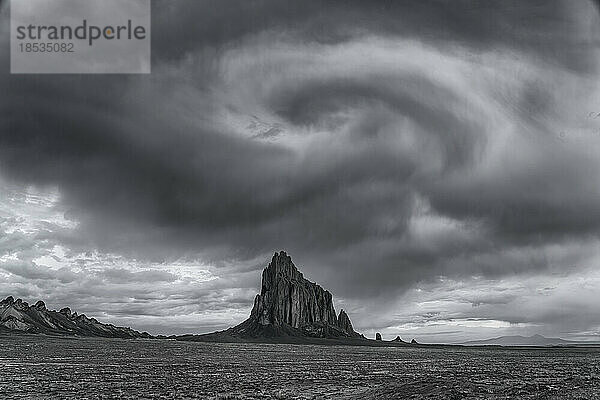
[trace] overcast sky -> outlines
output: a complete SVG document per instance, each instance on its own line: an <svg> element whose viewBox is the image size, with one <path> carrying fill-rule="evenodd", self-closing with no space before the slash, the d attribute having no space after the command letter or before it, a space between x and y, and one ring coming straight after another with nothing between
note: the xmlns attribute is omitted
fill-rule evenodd
<svg viewBox="0 0 600 400"><path fill-rule="evenodd" d="M356 328L368 336L416 338L423 342L452 342L511 334L558 336L568 339L600 339L600 17L595 3L582 0L479 1L237 0L155 0L152 12L152 74L148 76L81 75L9 76L8 3L0 0L0 297L13 296L32 302L42 298L52 308L68 307L98 319L156 333L202 333L233 326L248 317L263 269L274 251L285 249L305 275L333 292L335 305L346 309Z"/></svg>

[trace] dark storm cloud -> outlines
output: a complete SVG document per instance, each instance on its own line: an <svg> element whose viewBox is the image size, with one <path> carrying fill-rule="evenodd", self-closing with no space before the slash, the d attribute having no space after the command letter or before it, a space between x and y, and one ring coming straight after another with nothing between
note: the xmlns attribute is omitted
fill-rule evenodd
<svg viewBox="0 0 600 400"><path fill-rule="evenodd" d="M596 122L586 117L600 106L592 86L597 70L598 17L589 3L565 1L246 1L179 1L153 2L153 74L149 76L0 76L0 174L15 183L58 186L67 214L80 223L76 236L52 238L76 249L95 248L142 259L165 260L198 257L219 267L252 260L284 247L313 278L346 298L387 296L442 275L457 277L506 275L547 271L575 258L578 248L548 257L546 247L594 237L600 227L600 194L595 176L598 168ZM251 303L251 293L222 294L228 287L249 288L249 274L215 284L216 298L203 294L196 300L215 308ZM109 269L93 278L110 285L123 281L167 284L177 278L170 273ZM30 265L7 272L32 279L62 279L54 272ZM7 41L3 41L1 62L8 69ZM154 313L150 304L140 304L135 313ZM111 292L117 299L124 289L117 284ZM83 297L90 283L77 288Z"/></svg>
<svg viewBox="0 0 600 400"><path fill-rule="evenodd" d="M534 0L526 2L517 0L484 2L473 0L446 1L442 0L423 1L417 0L401 1L386 0L364 1L358 0L296 1L282 0L235 1L185 0L177 1L159 0L154 2L153 25L161 34L155 36L154 43L158 58L180 58L191 52L208 49L215 51L262 30L272 31L274 35L284 33L300 41L312 41L324 43L344 42L353 36L365 34L395 35L433 42L443 46L454 42L465 43L477 50L503 46L520 48L576 69L587 70L595 66L595 59L586 55L586 48L591 37L582 37L573 33L573 25L578 22L571 12L571 5L566 1L554 1Z"/></svg>

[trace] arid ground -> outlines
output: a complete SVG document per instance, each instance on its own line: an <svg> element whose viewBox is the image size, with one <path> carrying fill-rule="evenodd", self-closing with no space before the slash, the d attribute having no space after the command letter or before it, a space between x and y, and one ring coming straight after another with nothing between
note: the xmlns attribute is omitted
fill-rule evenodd
<svg viewBox="0 0 600 400"><path fill-rule="evenodd" d="M32 336L9 336L0 338L0 399L120 399L124 398L165 399L177 398L186 399L385 399L402 398L425 399L513 399L600 399L600 349L529 349L485 348L371 348L367 347L251 344L225 344L180 342L164 340L74 339Z"/></svg>

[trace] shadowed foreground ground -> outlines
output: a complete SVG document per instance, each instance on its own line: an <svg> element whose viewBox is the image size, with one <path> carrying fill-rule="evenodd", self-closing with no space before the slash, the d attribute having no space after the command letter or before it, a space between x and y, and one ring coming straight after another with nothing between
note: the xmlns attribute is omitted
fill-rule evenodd
<svg viewBox="0 0 600 400"><path fill-rule="evenodd" d="M502 399L514 398L537 399L600 399L600 349L513 349L485 348L376 348L368 347L256 344L229 344L182 342L161 340L77 339L32 336L0 336L0 399L58 398L65 399L169 398L226 399L386 399L400 398L429 399L441 398Z"/></svg>

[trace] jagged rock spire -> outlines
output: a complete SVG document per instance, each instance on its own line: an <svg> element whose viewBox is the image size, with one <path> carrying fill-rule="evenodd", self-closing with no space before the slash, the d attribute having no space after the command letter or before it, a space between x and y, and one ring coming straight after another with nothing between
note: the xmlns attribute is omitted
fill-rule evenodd
<svg viewBox="0 0 600 400"><path fill-rule="evenodd" d="M337 324L340 329L349 334L353 334L355 333L351 322L348 316L342 308L337 319Z"/></svg>
<svg viewBox="0 0 600 400"><path fill-rule="evenodd" d="M304 278L302 273L298 271L291 258L284 250L278 253L275 253L269 265L263 270L262 279L262 284L261 293L269 290L276 285L277 281L281 279L286 279L292 281L301 282Z"/></svg>
<svg viewBox="0 0 600 400"><path fill-rule="evenodd" d="M275 253L267 268L263 271L261 292L255 299L254 307L251 315L256 318L258 323L262 325L275 325L286 324L294 328L299 328L317 323L337 326L337 318L335 312L331 293L323 289L318 285L307 280L303 277L285 251Z"/></svg>
<svg viewBox="0 0 600 400"><path fill-rule="evenodd" d="M293 263L291 257L284 251L274 253L272 260L262 273L261 293L256 296L250 318L233 330L244 333L250 331L255 333L266 327L288 327L300 330L310 335L329 336L359 336L353 329L347 314L342 310L338 318L336 314L331 293L315 283L308 281Z"/></svg>

